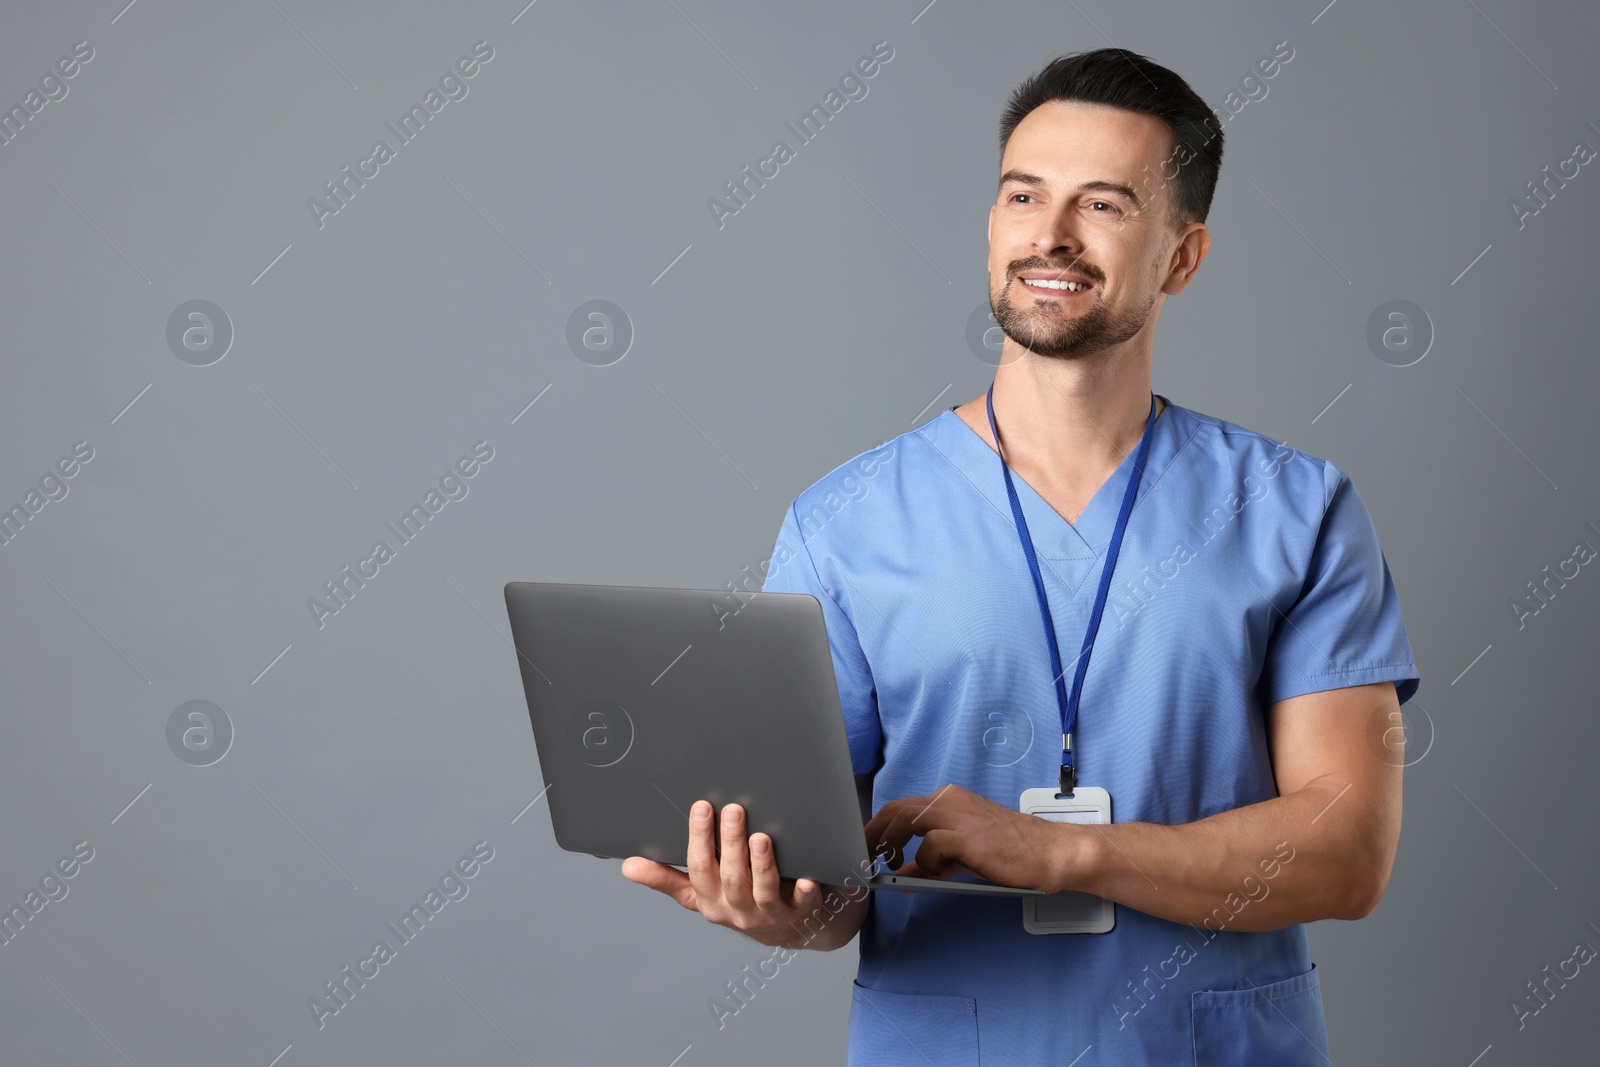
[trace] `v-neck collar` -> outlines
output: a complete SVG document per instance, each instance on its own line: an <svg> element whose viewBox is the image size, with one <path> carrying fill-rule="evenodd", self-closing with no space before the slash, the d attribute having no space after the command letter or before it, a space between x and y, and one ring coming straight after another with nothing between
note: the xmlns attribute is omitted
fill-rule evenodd
<svg viewBox="0 0 1600 1067"><path fill-rule="evenodd" d="M1089 574L1099 575L1095 565L1108 546L1137 450L1137 443L1084 507L1075 523L1069 523L1014 469L1012 477L1039 561L1059 578L1069 594L1075 595ZM919 429L925 439L946 457L1002 516L1008 526L1015 530L998 454L950 407ZM1164 405L1155 421L1143 475L1130 518L1131 524L1143 501L1195 430L1179 413L1185 411L1162 394Z"/></svg>

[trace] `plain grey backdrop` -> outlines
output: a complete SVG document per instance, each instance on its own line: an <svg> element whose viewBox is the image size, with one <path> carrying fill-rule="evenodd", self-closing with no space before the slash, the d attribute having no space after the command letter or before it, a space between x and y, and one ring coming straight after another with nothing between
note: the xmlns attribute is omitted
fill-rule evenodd
<svg viewBox="0 0 1600 1067"><path fill-rule="evenodd" d="M1600 9L1490 0L1178 3L718 2L412 4L113 0L59 5L7 3L0 20L0 104L13 112L0 153L4 386L0 391L0 506L23 508L1 547L0 906L24 908L0 949L0 1061L22 1064L786 1064L841 1061L857 949L801 956L719 1029L706 1002L768 951L554 844L500 592L508 579L721 587L766 557L793 494L851 456L982 391L994 357L969 342L969 320L986 305L986 211L996 192L998 119L1009 91L1057 53L1117 44L1171 66L1228 119L1209 259L1161 319L1153 382L1166 397L1331 459L1352 476L1378 526L1423 680L1409 713L1404 833L1386 899L1367 920L1312 927L1336 1064L1562 1064L1594 1054L1600 978L1587 966L1520 1022L1511 1002L1600 935L1594 676L1600 577L1575 549L1600 547L1593 294L1600 174L1574 144L1600 147ZM318 1022L308 1005L480 841L494 856L337 1014ZM318 620L306 605L444 477L437 515L335 613ZM881 41L893 56L808 144L787 130ZM796 155L721 224L708 203L781 138ZM334 214L307 206L382 138L395 152ZM388 130L433 88L444 102L408 144ZM1294 53L1270 81L1242 81L1283 40ZM444 478L481 441L493 452L469 480ZM439 86L475 45L493 57Z"/></svg>

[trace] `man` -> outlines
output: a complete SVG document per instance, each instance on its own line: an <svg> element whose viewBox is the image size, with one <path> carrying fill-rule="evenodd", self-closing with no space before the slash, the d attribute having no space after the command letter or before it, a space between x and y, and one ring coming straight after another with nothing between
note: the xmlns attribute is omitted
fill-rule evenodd
<svg viewBox="0 0 1600 1067"><path fill-rule="evenodd" d="M784 520L765 590L812 593L824 612L868 837L902 873L942 876L965 870L1011 886L1087 892L1115 903L1115 926L1106 933L1029 933L1020 900L885 892L843 900L844 889L778 879L766 835L746 836L736 804L714 832L704 800L691 813L688 873L630 857L623 873L764 944L831 949L862 935L848 1038L851 1064L985 1064L1294 1065L1326 1063L1325 1016L1304 922L1368 915L1385 890L1401 826L1401 761L1384 749L1419 682L1394 586L1363 500L1335 465L1151 393L1151 354L1160 308L1189 284L1209 250L1206 220L1223 144L1212 113L1179 76L1130 51L1105 49L1058 59L1016 90L1003 121L999 192L988 219L991 307L1006 339L992 389L883 445L865 489L853 459L799 495ZM1022 791L1062 783L1106 789L1114 818L1107 826L1060 824L1018 811Z"/></svg>

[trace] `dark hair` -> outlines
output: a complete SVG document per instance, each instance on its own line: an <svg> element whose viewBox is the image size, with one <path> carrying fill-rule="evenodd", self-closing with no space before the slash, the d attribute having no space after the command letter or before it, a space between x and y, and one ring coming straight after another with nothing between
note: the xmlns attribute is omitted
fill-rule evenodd
<svg viewBox="0 0 1600 1067"><path fill-rule="evenodd" d="M1002 156L1016 126L1037 107L1050 101L1074 101L1123 109L1160 118L1173 133L1173 145L1158 174L1145 180L1172 183L1173 211L1181 222L1206 220L1219 173L1223 148L1223 132L1213 111L1178 74L1137 53L1121 48L1105 48L1059 56L1015 90L1002 117L1000 127L1000 148Z"/></svg>

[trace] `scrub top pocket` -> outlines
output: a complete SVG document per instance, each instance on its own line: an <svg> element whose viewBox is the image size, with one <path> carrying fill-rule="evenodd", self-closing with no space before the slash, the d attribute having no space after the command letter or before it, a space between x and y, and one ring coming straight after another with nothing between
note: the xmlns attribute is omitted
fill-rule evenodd
<svg viewBox="0 0 1600 1067"><path fill-rule="evenodd" d="M854 980L849 1025L848 1064L857 1067L979 1067L979 1053L975 998L950 995L906 994L871 989Z"/></svg>
<svg viewBox="0 0 1600 1067"><path fill-rule="evenodd" d="M1193 992L1191 1008L1195 1067L1318 1067L1327 1063L1327 1036L1319 981L1314 963L1308 972L1278 981L1228 990L1205 990Z"/></svg>

